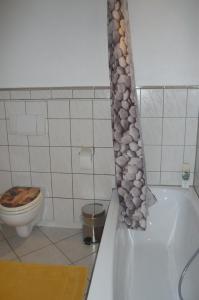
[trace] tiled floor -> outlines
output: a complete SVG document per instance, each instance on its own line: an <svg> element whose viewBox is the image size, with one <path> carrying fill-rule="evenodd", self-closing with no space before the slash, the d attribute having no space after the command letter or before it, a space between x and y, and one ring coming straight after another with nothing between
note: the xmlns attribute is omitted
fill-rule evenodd
<svg viewBox="0 0 199 300"><path fill-rule="evenodd" d="M90 281L93 268L95 262L98 245L85 245L82 241L82 235L81 230L77 229L56 228L48 227L39 227L35 228L29 237L25 239L18 237L14 229L3 225L0 232L0 259L9 260L15 260L24 262L54 264L71 265L84 265L89 268L88 285Z"/></svg>

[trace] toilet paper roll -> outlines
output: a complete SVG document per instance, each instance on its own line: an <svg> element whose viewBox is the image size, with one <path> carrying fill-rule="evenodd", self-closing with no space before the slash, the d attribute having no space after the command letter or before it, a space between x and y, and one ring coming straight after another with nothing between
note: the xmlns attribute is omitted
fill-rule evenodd
<svg viewBox="0 0 199 300"><path fill-rule="evenodd" d="M90 148L83 147L83 149L82 147L79 153L79 163L80 169L84 170L88 170L92 169L92 164L93 166L92 161L93 157L92 153L92 149Z"/></svg>

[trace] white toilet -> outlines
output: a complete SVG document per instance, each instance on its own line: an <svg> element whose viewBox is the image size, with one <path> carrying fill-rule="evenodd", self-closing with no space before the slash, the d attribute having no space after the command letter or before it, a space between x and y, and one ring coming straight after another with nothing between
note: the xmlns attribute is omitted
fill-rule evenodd
<svg viewBox="0 0 199 300"><path fill-rule="evenodd" d="M1 203L0 206L0 218L3 222L4 223L10 226L16 227L16 231L19 236L24 238L29 236L34 226L40 221L43 210L43 206L44 202L42 193L40 191L36 198L32 200L28 203L15 207L7 207Z"/></svg>

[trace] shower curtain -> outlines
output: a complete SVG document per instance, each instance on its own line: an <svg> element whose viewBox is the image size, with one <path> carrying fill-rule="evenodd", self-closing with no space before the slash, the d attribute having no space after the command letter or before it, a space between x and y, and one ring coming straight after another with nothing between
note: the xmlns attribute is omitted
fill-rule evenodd
<svg viewBox="0 0 199 300"><path fill-rule="evenodd" d="M149 200L153 200L153 196L148 188L146 184L144 156L143 146L141 136L141 131L138 113L137 100L131 49L129 40L128 11L127 0L108 0L108 37L109 59L110 80L111 84L112 114L112 119L113 141L116 170L116 182L121 208L120 220L126 224L129 228L146 230L146 222Z"/></svg>

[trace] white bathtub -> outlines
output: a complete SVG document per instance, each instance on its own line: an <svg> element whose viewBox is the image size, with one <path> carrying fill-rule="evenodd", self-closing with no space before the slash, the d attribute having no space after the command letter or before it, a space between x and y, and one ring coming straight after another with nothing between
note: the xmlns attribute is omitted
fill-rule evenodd
<svg viewBox="0 0 199 300"><path fill-rule="evenodd" d="M149 210L148 224L146 232L129 230L123 225L118 223L119 205L116 191L113 192L112 198L102 239L94 271L88 296L88 300L178 300L178 283L180 275L186 263L199 246L199 200L193 189L185 190L180 188L170 187L151 187L158 200ZM184 280L182 287L182 293L185 300L199 300L199 255L190 267Z"/></svg>

